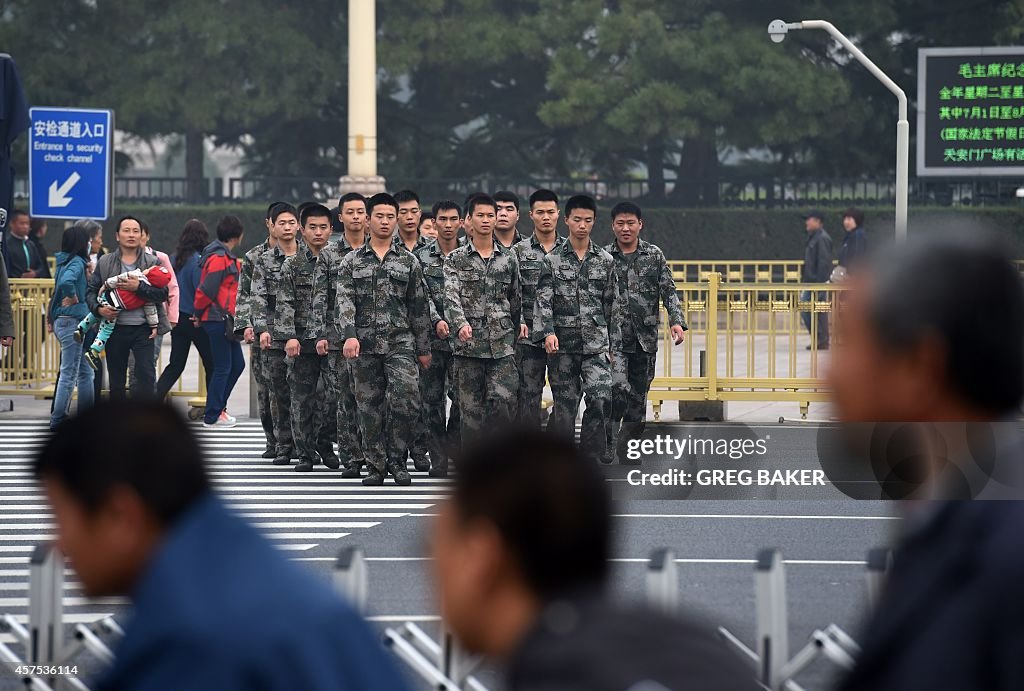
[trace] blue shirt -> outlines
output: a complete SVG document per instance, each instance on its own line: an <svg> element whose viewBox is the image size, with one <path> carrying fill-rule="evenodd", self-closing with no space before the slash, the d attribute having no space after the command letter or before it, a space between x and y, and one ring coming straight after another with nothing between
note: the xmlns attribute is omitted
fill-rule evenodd
<svg viewBox="0 0 1024 691"><path fill-rule="evenodd" d="M218 497L209 496L190 509L172 527L146 567L134 594L135 614L115 655L114 666L96 688L106 691L159 691L179 689L191 691L239 691L258 688L264 691L404 690L408 688L376 637L357 614L316 577L288 559L250 525L226 509Z"/></svg>
<svg viewBox="0 0 1024 691"><path fill-rule="evenodd" d="M201 272L199 253L193 253L181 268L175 272L179 287L179 312L190 316L194 315L194 297L200 281ZM170 256L171 266L175 266L176 256Z"/></svg>

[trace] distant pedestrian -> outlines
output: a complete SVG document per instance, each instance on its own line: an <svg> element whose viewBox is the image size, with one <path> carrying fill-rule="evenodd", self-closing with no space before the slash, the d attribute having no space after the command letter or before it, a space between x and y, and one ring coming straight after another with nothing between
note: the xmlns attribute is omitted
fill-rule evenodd
<svg viewBox="0 0 1024 691"><path fill-rule="evenodd" d="M867 251L867 236L863 227L864 221L864 212L857 208L850 208L843 212L842 221L844 232L842 242L838 250L838 265L844 268L847 274L851 271L854 265L862 261Z"/></svg>
<svg viewBox="0 0 1024 691"><path fill-rule="evenodd" d="M807 235L802 276L803 282L809 284L826 283L830 280L833 267L833 254L831 238L824 227L825 214L818 210L812 210L804 217ZM811 335L813 342L806 349L828 350L829 346L829 321L827 312L816 312L816 331L811 334L812 312L801 312L801 320ZM828 300L829 292L804 290L799 298L804 302Z"/></svg>
<svg viewBox="0 0 1024 691"><path fill-rule="evenodd" d="M11 302L9 283L5 267L0 260L0 346L9 347L13 343L14 337L14 329L13 310Z"/></svg>
<svg viewBox="0 0 1024 691"><path fill-rule="evenodd" d="M179 239L175 253L171 258L171 264L176 276L179 288L178 322L171 330L171 350L169 360L157 383L157 399L163 400L180 377L187 363L191 348L195 346L203 365L208 390L213 371L213 360L208 337L204 330L197 327L192 320L195 311L194 300L201 276L200 261L201 253L209 243L209 234L206 225L197 219L191 219L186 223Z"/></svg>
<svg viewBox="0 0 1024 691"><path fill-rule="evenodd" d="M296 565L216 495L197 440L186 421L171 407L155 401L103 403L63 423L47 441L33 467L53 512L59 550L67 557L88 597L131 596L134 612L116 649L113 664L92 687L101 691L207 690L318 691L403 691L407 685L362 618L301 565Z"/></svg>
<svg viewBox="0 0 1024 691"><path fill-rule="evenodd" d="M23 210L17 209L10 212L7 235L5 239L6 265L8 275L12 278L36 278L49 277L48 269L35 241L30 238L31 221L28 213Z"/></svg>
<svg viewBox="0 0 1024 691"><path fill-rule="evenodd" d="M35 246L41 260L40 272L37 278L43 278L47 279L52 278L49 267L48 254L43 244L43 238L47 235L48 228L46 220L41 218L32 218L30 221L29 239Z"/></svg>
<svg viewBox="0 0 1024 691"><path fill-rule="evenodd" d="M193 321L204 329L208 337L214 368L207 396L204 426L233 426L236 421L227 414L227 404L234 387L245 367L241 346L234 333L234 320L240 270L239 262L233 253L240 243L243 235L243 227L238 217L227 215L217 225L217 239L206 247L200 260L201 270L200 281L195 293Z"/></svg>

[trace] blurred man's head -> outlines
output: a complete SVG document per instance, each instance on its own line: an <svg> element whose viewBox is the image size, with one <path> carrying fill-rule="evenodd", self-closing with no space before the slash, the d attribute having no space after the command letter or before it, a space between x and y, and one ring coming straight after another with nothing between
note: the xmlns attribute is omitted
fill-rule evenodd
<svg viewBox="0 0 1024 691"><path fill-rule="evenodd" d="M849 208L842 213L842 224L845 231L850 232L858 228L863 226L864 220L864 212L858 208Z"/></svg>
<svg viewBox="0 0 1024 691"><path fill-rule="evenodd" d="M810 233L823 229L824 225L824 213L818 210L811 210L805 217L805 228L809 234Z"/></svg>
<svg viewBox="0 0 1024 691"><path fill-rule="evenodd" d="M185 420L171 407L155 402L132 400L99 403L60 424L35 461L34 474L42 484L55 517L58 549L67 557L90 597L130 593L165 532L190 508L210 493L211 487L198 445Z"/></svg>
<svg viewBox="0 0 1024 691"><path fill-rule="evenodd" d="M991 420L1018 413L1024 396L1024 291L1019 274L1000 244L974 231L912 239L903 246L890 248L877 256L853 282L850 294L844 299L839 331L841 338L829 375L840 417L848 421L958 421Z"/></svg>
<svg viewBox="0 0 1024 691"><path fill-rule="evenodd" d="M29 236L31 223L29 214L23 210L15 209L11 211L8 223L8 228L12 234L23 239Z"/></svg>
<svg viewBox="0 0 1024 691"><path fill-rule="evenodd" d="M494 655L507 654L525 633L545 604L575 593L604 587L610 550L610 500L602 478L595 465L569 441L537 432L514 431L498 434L466 454L460 462L451 497L441 508L433 530L434 568L443 616L448 625L469 649Z"/></svg>

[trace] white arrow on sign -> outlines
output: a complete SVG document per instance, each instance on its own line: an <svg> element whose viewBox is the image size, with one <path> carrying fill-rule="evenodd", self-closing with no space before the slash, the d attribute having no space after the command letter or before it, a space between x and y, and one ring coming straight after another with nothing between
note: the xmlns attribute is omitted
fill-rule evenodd
<svg viewBox="0 0 1024 691"><path fill-rule="evenodd" d="M49 206L52 208L63 208L68 206L73 199L66 196L81 178L77 172L73 172L64 183L58 187L57 179L53 181L49 188Z"/></svg>

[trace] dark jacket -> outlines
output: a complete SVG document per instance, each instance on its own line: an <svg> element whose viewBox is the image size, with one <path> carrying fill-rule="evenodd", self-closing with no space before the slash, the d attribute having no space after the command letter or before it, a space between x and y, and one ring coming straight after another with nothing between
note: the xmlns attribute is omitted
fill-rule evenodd
<svg viewBox="0 0 1024 691"><path fill-rule="evenodd" d="M13 278L21 278L23 274L31 270L36 271L36 278L49 277L48 270L35 242L31 238L21 239L9 231L6 234L6 242L5 246L7 269L8 275Z"/></svg>
<svg viewBox="0 0 1024 691"><path fill-rule="evenodd" d="M194 303L194 315L201 321L224 321L228 316L234 317L238 290L238 281L240 272L238 260L222 242L215 240L206 247L200 260L201 276L199 285L195 292Z"/></svg>
<svg viewBox="0 0 1024 691"><path fill-rule="evenodd" d="M636 606L627 608L596 596L585 596L552 603L520 645L509 663L507 685L508 691L624 691L640 688L711 691L753 690L758 688L749 667L709 630L685 618L670 617Z"/></svg>
<svg viewBox="0 0 1024 691"><path fill-rule="evenodd" d="M9 284L6 269L3 262L0 262L0 338L13 337L14 333L13 308L12 308Z"/></svg>
<svg viewBox="0 0 1024 691"><path fill-rule="evenodd" d="M89 310L99 316L98 294L106 280L121 273L121 252L119 248L98 258L96 269L89 278L87 288L86 299ZM159 288L141 282L136 293L142 298L156 305L159 318L158 334L164 334L170 332L170 325L167 318L166 303L169 292L167 287ZM136 266L140 270L159 265L159 260L155 254L149 254L140 248Z"/></svg>
<svg viewBox="0 0 1024 691"><path fill-rule="evenodd" d="M909 535L895 553L894 566L878 608L863 637L858 637L862 650L854 668L840 688L844 691L906 691L943 689L999 691L1024 688L1024 596L1020 587L1024 580L1024 550L1019 533L1024 522L1024 501L977 500L934 504L932 519Z"/></svg>
<svg viewBox="0 0 1024 691"><path fill-rule="evenodd" d="M867 250L867 238L866 233L863 228L858 227L852 231L844 231L844 236L840 247L838 251L838 264L849 271L855 262L859 262Z"/></svg>
<svg viewBox="0 0 1024 691"><path fill-rule="evenodd" d="M50 279L51 275L49 267L48 254L41 240L36 236L30 235L28 239L33 243L40 258L40 267L38 275L35 277L40 278Z"/></svg>
<svg viewBox="0 0 1024 691"><path fill-rule="evenodd" d="M833 260L832 241L826 230L822 229L808 234L806 243L802 279L804 283L824 283L829 281L833 267Z"/></svg>
<svg viewBox="0 0 1024 691"><path fill-rule="evenodd" d="M256 688L265 691L344 691L403 690L407 687L396 671L394 659L387 655L376 637L358 615L307 570L290 561L253 528L225 508L220 500L210 495L188 510L173 526L148 564L132 597L136 611L117 650L113 666L97 687L103 691L154 691L163 689L237 691Z"/></svg>
<svg viewBox="0 0 1024 691"><path fill-rule="evenodd" d="M58 251L57 256L55 286L48 316L51 322L60 316L68 316L80 320L90 313L86 302L87 284L86 260L80 256ZM75 297L78 303L68 306L62 306L63 298Z"/></svg>

